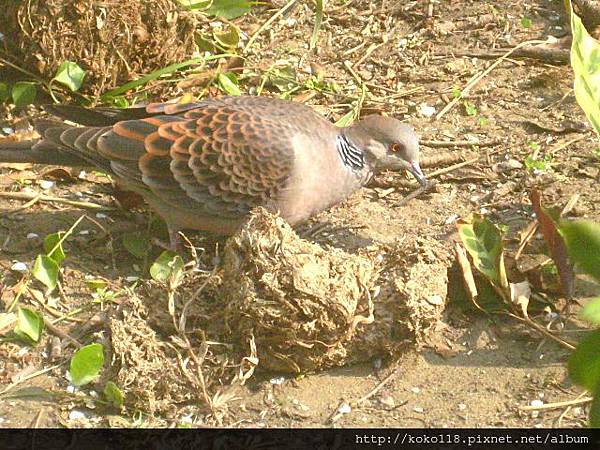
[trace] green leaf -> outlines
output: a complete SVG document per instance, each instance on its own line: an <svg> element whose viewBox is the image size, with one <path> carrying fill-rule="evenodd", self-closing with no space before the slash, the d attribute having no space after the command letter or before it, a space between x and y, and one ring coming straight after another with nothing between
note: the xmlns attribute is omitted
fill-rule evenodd
<svg viewBox="0 0 600 450"><path fill-rule="evenodd" d="M237 47L240 40L240 32L238 28L234 24L230 24L226 30L222 32L217 33L213 33L214 40L224 49L234 51Z"/></svg>
<svg viewBox="0 0 600 450"><path fill-rule="evenodd" d="M18 107L26 106L34 102L37 92L36 83L28 82L18 82L13 85L11 94L12 96L13 103Z"/></svg>
<svg viewBox="0 0 600 450"><path fill-rule="evenodd" d="M59 243L64 235L64 231L47 235L44 239L44 249L48 257L55 261L55 262L59 267L61 263L65 258L65 254L61 243Z"/></svg>
<svg viewBox="0 0 600 450"><path fill-rule="evenodd" d="M73 92L78 91L82 86L86 73L80 66L73 62L69 61L64 61L59 67L52 81L56 81L66 86Z"/></svg>
<svg viewBox="0 0 600 450"><path fill-rule="evenodd" d="M600 298L596 298L589 301L584 307L581 313L581 317L585 320L597 325L600 325Z"/></svg>
<svg viewBox="0 0 600 450"><path fill-rule="evenodd" d="M46 286L49 290L53 290L58 285L59 266L53 259L46 255L38 255L35 261L32 271L32 275Z"/></svg>
<svg viewBox="0 0 600 450"><path fill-rule="evenodd" d="M573 262L577 264L582 270L591 275L600 283L600 224L594 222L581 220L575 221L567 221L565 220L560 222L559 231L565 242L569 256Z"/></svg>
<svg viewBox="0 0 600 450"><path fill-rule="evenodd" d="M104 396L109 403L116 408L121 408L124 403L124 396L120 388L112 381L108 381L103 391Z"/></svg>
<svg viewBox="0 0 600 450"><path fill-rule="evenodd" d="M170 279L175 279L179 277L182 271L184 264L182 258L176 253L169 251L163 251L150 268L150 274L153 279L157 281L166 282Z"/></svg>
<svg viewBox="0 0 600 450"><path fill-rule="evenodd" d="M318 34L320 30L322 22L323 16L323 0L316 0L315 24L314 25L311 37L309 49L315 48L318 38Z"/></svg>
<svg viewBox="0 0 600 450"><path fill-rule="evenodd" d="M241 16L247 13L251 10L251 5L255 2L251 2L244 0L213 0L211 6L204 11L209 15L221 17L225 19L231 20Z"/></svg>
<svg viewBox="0 0 600 450"><path fill-rule="evenodd" d="M122 240L124 247L134 256L138 258L144 258L148 253L151 247L150 242L150 237L145 233L128 233L122 236Z"/></svg>
<svg viewBox="0 0 600 450"><path fill-rule="evenodd" d="M471 103L467 101L464 101L464 105L466 114L471 117L476 116L478 113L478 111L476 107Z"/></svg>
<svg viewBox="0 0 600 450"><path fill-rule="evenodd" d="M219 88L223 91L229 95L236 96L241 96L241 91L239 87L239 83L237 78L235 74L229 72L227 73L220 73L218 76L218 80Z"/></svg>
<svg viewBox="0 0 600 450"><path fill-rule="evenodd" d="M0 102L4 102L8 100L10 97L10 91L9 87L6 83L0 82Z"/></svg>
<svg viewBox="0 0 600 450"><path fill-rule="evenodd" d="M575 383L585 388L593 394L597 393L600 386L600 330L595 330L590 333L579 343L569 359L568 366L570 376Z"/></svg>
<svg viewBox="0 0 600 450"><path fill-rule="evenodd" d="M114 98L128 91L142 86L158 78L175 72L182 69L195 65L218 59L235 56L235 54L219 54L206 57L200 57L194 58L178 63L173 64L157 70L150 73L137 79L124 84L101 95L101 101L114 101Z"/></svg>
<svg viewBox="0 0 600 450"><path fill-rule="evenodd" d="M521 25L525 28L530 28L532 24L532 23L531 19L527 17L523 17L521 20Z"/></svg>
<svg viewBox="0 0 600 450"><path fill-rule="evenodd" d="M571 63L575 77L574 90L576 99L588 118L596 132L600 134L600 43L590 36L580 18L573 11L571 6L571 25L573 37L571 51Z"/></svg>
<svg viewBox="0 0 600 450"><path fill-rule="evenodd" d="M105 280L99 279L86 279L85 284L90 288L96 290L104 288L107 286L107 282Z"/></svg>
<svg viewBox="0 0 600 450"><path fill-rule="evenodd" d="M71 358L70 367L70 372L72 383L77 386L81 386L89 383L97 378L104 364L104 357L103 346L97 342L83 347L76 351Z"/></svg>
<svg viewBox="0 0 600 450"><path fill-rule="evenodd" d="M177 0L180 5L189 9L203 9L210 5L211 1L212 0Z"/></svg>
<svg viewBox="0 0 600 450"><path fill-rule="evenodd" d="M17 314L17 323L14 331L17 336L26 341L35 343L39 342L44 326L43 318L41 314L28 308L23 307L18 309Z"/></svg>
<svg viewBox="0 0 600 450"><path fill-rule="evenodd" d="M506 276L504 271L502 233L500 229L483 217L477 214L471 214L468 218L457 221L457 225L460 237L467 251L470 255L473 261L475 268L485 276L489 281L498 286L502 287L506 287Z"/></svg>

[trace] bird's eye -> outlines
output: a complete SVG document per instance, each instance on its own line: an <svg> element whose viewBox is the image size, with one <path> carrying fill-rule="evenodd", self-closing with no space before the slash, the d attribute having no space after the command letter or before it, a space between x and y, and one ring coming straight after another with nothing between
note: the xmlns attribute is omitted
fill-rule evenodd
<svg viewBox="0 0 600 450"><path fill-rule="evenodd" d="M390 150L391 152L398 153L402 151L403 149L403 148L402 144L398 143L393 143L392 145L391 143Z"/></svg>

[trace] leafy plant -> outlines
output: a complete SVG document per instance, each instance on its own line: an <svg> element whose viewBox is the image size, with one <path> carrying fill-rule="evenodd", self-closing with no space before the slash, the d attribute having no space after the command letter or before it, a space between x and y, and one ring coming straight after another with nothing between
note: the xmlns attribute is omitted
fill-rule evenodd
<svg viewBox="0 0 600 450"><path fill-rule="evenodd" d="M541 159L535 158L531 155L527 156L524 160L524 164L527 170L532 172L537 171L544 172L550 169L552 164L553 159L552 155L547 154Z"/></svg>
<svg viewBox="0 0 600 450"><path fill-rule="evenodd" d="M575 79L574 86L575 97L592 125L596 133L600 134L600 43L590 36L579 17L574 12L570 1L565 3L568 7L572 34L571 61ZM600 427L600 328L592 332L580 342L569 361L569 372L573 380L593 394L593 399L590 411L589 422L591 427ZM565 242L571 260L600 282L600 224L585 221L561 222L560 232ZM596 326L600 325L600 297L588 303L582 315Z"/></svg>
<svg viewBox="0 0 600 450"><path fill-rule="evenodd" d="M524 26L522 27L527 29L531 27L532 23L531 19L528 17L525 16L521 18L521 25Z"/></svg>

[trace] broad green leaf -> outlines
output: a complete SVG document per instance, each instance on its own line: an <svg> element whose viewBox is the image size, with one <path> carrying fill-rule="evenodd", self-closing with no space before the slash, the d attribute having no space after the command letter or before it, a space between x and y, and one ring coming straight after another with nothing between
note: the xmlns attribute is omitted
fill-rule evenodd
<svg viewBox="0 0 600 450"><path fill-rule="evenodd" d="M239 83L237 78L235 74L229 72L227 73L220 73L218 76L218 82L220 89L229 95L236 96L241 96L241 91L239 87Z"/></svg>
<svg viewBox="0 0 600 450"><path fill-rule="evenodd" d="M573 11L571 6L571 25L573 37L571 51L571 64L575 75L574 90L576 99L588 118L596 132L600 135L600 43L590 36L580 18Z"/></svg>
<svg viewBox="0 0 600 450"><path fill-rule="evenodd" d="M170 279L175 279L179 277L184 265L182 258L176 253L169 251L163 251L150 268L150 274L153 279L157 281L166 282Z"/></svg>
<svg viewBox="0 0 600 450"><path fill-rule="evenodd" d="M585 388L593 394L599 392L597 391L600 386L600 330L595 330L591 332L579 343L569 359L568 366L570 376L575 383Z"/></svg>
<svg viewBox="0 0 600 450"><path fill-rule="evenodd" d="M61 263L65 258L65 254L62 247L62 243L59 243L64 235L64 231L47 235L44 239L44 249L48 257L55 261L55 262L59 267Z"/></svg>
<svg viewBox="0 0 600 450"><path fill-rule="evenodd" d="M284 66L276 68L269 71L267 78L268 82L277 89L281 92L287 92L297 87L298 85L297 76L296 72L293 67L289 66Z"/></svg>
<svg viewBox="0 0 600 450"><path fill-rule="evenodd" d="M581 269L593 276L596 280L600 281L600 224L589 221L578 220L576 221L567 221L565 220L560 223L559 230L565 242L569 256L574 263L578 264Z"/></svg>
<svg viewBox="0 0 600 450"><path fill-rule="evenodd" d="M486 277L490 281L497 286L502 287L507 287L503 258L503 252L502 233L500 229L483 217L477 214L471 214L468 218L457 221L457 225L460 237L462 242L473 261L474 267Z"/></svg>
<svg viewBox="0 0 600 450"><path fill-rule="evenodd" d="M124 396L120 388L112 381L108 381L103 391L104 396L109 403L116 408L122 408L124 401Z"/></svg>
<svg viewBox="0 0 600 450"><path fill-rule="evenodd" d="M104 364L104 355L103 346L97 342L83 347L76 351L71 358L70 367L70 372L72 383L77 386L86 385L97 378Z"/></svg>
<svg viewBox="0 0 600 450"><path fill-rule="evenodd" d="M214 16L221 17L225 19L231 20L241 16L247 13L251 10L251 6L254 2L243 0L213 0L211 6L204 11L208 14Z"/></svg>
<svg viewBox="0 0 600 450"><path fill-rule="evenodd" d="M240 38L240 32L238 28L231 23L225 31L213 34L214 40L224 49L233 51L237 48Z"/></svg>
<svg viewBox="0 0 600 450"><path fill-rule="evenodd" d="M80 66L73 62L69 61L64 61L59 67L57 71L55 76L52 81L56 81L66 86L73 92L78 91L81 87L83 83L86 73Z"/></svg>
<svg viewBox="0 0 600 450"><path fill-rule="evenodd" d="M584 307L582 311L581 316L583 319L600 326L600 298L596 298L589 301Z"/></svg>
<svg viewBox="0 0 600 450"><path fill-rule="evenodd" d="M142 258L147 255L151 247L150 242L150 237L145 233L141 233L128 233L123 236L122 241L125 248L134 256L138 258Z"/></svg>
<svg viewBox="0 0 600 450"><path fill-rule="evenodd" d="M32 275L46 286L49 290L53 290L58 285L59 266L53 259L46 255L38 255L35 261L32 271Z"/></svg>
<svg viewBox="0 0 600 450"><path fill-rule="evenodd" d="M11 94L12 96L13 103L18 107L26 106L34 102L37 92L36 83L28 82L18 82L13 85Z"/></svg>
<svg viewBox="0 0 600 450"><path fill-rule="evenodd" d="M10 91L9 87L6 83L0 82L0 102L4 102L10 98Z"/></svg>
<svg viewBox="0 0 600 450"><path fill-rule="evenodd" d="M28 308L23 307L18 309L17 314L17 323L14 331L17 336L26 341L35 343L39 342L44 326L44 322L41 314Z"/></svg>
<svg viewBox="0 0 600 450"><path fill-rule="evenodd" d="M521 20L521 25L525 28L530 28L532 24L532 23L531 19L527 17L523 17Z"/></svg>

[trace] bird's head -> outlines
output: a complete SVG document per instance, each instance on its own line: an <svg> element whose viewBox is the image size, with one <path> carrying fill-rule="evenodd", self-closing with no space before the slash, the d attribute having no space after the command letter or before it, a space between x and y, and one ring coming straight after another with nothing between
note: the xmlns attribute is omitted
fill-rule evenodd
<svg viewBox="0 0 600 450"><path fill-rule="evenodd" d="M350 127L346 133L350 140L362 149L366 160L374 172L380 172L384 170L399 170L404 169L411 173L422 185L427 184L427 180L419 165L419 144L417 135L412 127L393 118L375 115L366 117Z"/></svg>

